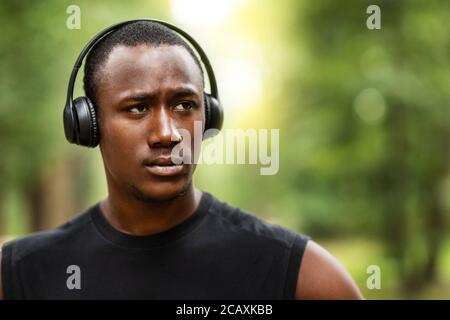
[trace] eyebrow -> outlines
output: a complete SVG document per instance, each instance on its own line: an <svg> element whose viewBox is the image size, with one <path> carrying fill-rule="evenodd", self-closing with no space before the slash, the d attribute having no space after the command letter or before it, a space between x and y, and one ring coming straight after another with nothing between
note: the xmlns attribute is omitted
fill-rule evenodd
<svg viewBox="0 0 450 320"><path fill-rule="evenodd" d="M130 101L145 101L154 100L157 94L153 93L141 93L139 94L134 94L126 96L120 100L121 102ZM199 97L198 92L190 88L186 87L187 88L181 88L173 90L176 92L171 96L171 99L176 99L189 96L194 96Z"/></svg>

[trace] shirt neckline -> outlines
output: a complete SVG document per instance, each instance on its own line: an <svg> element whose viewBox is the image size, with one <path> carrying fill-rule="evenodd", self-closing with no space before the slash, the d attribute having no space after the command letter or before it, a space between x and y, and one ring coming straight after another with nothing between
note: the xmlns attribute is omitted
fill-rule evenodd
<svg viewBox="0 0 450 320"><path fill-rule="evenodd" d="M207 192L203 191L198 207L189 217L178 224L167 230L151 235L133 235L125 233L117 229L110 224L105 217L100 208L100 203L97 203L91 210L90 216L99 232L108 240L122 247L137 248L151 248L164 245L182 237L190 232L202 221L209 209L213 201L212 195Z"/></svg>

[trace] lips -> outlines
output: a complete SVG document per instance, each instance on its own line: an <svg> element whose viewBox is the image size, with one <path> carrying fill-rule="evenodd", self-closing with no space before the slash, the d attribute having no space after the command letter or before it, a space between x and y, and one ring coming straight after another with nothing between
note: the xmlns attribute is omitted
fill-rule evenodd
<svg viewBox="0 0 450 320"><path fill-rule="evenodd" d="M145 168L148 172L154 175L161 176L175 176L181 173L183 170L184 164L174 164L170 157L160 157L150 161L144 163Z"/></svg>

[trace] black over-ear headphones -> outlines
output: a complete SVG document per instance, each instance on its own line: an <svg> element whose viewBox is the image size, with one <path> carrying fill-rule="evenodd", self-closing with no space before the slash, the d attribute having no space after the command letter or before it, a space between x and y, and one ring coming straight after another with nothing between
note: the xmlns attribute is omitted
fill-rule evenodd
<svg viewBox="0 0 450 320"><path fill-rule="evenodd" d="M204 92L205 116L205 131L209 129L215 129L220 130L223 122L223 109L220 103L216 81L212 67L205 53L198 43L187 33L175 26L163 21L151 19L137 19L122 22L111 26L98 33L95 37L88 42L79 55L76 61L69 80L66 102L63 115L65 136L70 143L88 147L94 147L98 145L100 138L97 115L93 104L90 99L84 96L73 99L73 94L76 76L84 58L93 47L102 39L109 34L126 25L134 22L143 21L148 21L161 24L181 35L192 45L200 57L205 68L209 79L211 93Z"/></svg>

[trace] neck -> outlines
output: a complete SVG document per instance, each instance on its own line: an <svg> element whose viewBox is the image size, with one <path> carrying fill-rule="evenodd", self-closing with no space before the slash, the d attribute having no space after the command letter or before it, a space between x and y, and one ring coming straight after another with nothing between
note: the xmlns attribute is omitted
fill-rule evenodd
<svg viewBox="0 0 450 320"><path fill-rule="evenodd" d="M202 195L202 191L194 188L192 181L186 192L178 197L164 202L146 202L138 199L132 194L125 192L116 192L115 189L108 186L108 197L100 202L100 208L108 222L115 228L122 232L134 235L150 235L159 233L169 229L184 221L194 213L198 206Z"/></svg>

